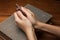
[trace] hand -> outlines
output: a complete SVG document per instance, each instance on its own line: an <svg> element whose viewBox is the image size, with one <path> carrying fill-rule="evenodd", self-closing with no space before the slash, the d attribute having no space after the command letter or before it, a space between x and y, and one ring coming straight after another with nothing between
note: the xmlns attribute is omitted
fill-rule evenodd
<svg viewBox="0 0 60 40"><path fill-rule="evenodd" d="M32 12L28 9L24 7L21 7L21 9L26 15L28 19L29 19L32 24L35 24L36 22L35 15L32 13L34 12Z"/></svg>
<svg viewBox="0 0 60 40"><path fill-rule="evenodd" d="M21 7L21 10L25 13L27 17L34 26L35 29L36 28L37 30L38 26L37 25L38 21L36 19L34 14L32 13L34 12L32 12L28 9L24 7ZM34 25L34 24L35 24L36 25Z"/></svg>
<svg viewBox="0 0 60 40"><path fill-rule="evenodd" d="M18 11L14 13L15 20L17 24L18 26L19 24L19 28L20 28L26 33L28 31L32 30L33 29L32 24L22 13L21 11Z"/></svg>

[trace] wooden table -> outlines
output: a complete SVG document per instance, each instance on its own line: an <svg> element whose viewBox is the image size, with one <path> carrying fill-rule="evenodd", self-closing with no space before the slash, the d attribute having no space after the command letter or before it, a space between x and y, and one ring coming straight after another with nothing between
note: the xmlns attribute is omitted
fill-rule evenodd
<svg viewBox="0 0 60 40"><path fill-rule="evenodd" d="M60 1L52 0L0 0L0 23L3 21L15 12L15 4L17 3L22 6L27 5L25 4L30 4L40 9L49 13L53 15L52 21L54 25L60 26ZM46 33L44 34L46 34L42 40L44 39L49 40L51 40L51 38L54 39L54 37ZM48 35L50 36L45 36ZM49 37L49 38L48 39L48 37Z"/></svg>

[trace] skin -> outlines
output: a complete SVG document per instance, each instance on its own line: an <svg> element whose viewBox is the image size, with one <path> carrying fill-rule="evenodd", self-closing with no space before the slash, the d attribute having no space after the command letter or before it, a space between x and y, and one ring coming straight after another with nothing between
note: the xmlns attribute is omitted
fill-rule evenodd
<svg viewBox="0 0 60 40"><path fill-rule="evenodd" d="M38 29L49 32L59 37L60 37L60 27L47 24L40 22L37 20L36 19L34 14L32 13L34 12L32 12L28 9L24 7L21 7L21 9L27 16L27 17L23 15L21 11L18 11L14 13L15 20L17 24L18 26L19 24L19 28L20 28L26 33L28 40L37 40L34 30L34 28ZM33 24L34 26L35 27L32 26Z"/></svg>
<svg viewBox="0 0 60 40"><path fill-rule="evenodd" d="M38 26L34 28L41 29L42 30L53 34L60 38L60 27L47 24L43 23L42 23L38 21L36 24Z"/></svg>
<svg viewBox="0 0 60 40"><path fill-rule="evenodd" d="M20 29L22 29L25 33L27 37L28 40L37 40L36 37L34 30L32 26L32 23L23 15L21 11L18 11L14 13L15 20Z"/></svg>

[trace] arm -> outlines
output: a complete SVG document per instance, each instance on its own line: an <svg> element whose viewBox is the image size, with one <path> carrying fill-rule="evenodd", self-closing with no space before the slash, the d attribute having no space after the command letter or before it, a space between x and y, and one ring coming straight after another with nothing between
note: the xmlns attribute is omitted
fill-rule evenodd
<svg viewBox="0 0 60 40"><path fill-rule="evenodd" d="M26 32L27 39L30 40L37 40L34 30L34 29L31 30Z"/></svg>
<svg viewBox="0 0 60 40"><path fill-rule="evenodd" d="M24 7L21 8L21 9L27 16L27 17L33 25L35 24L40 27L34 27L48 32L49 32L54 34L60 37L60 27L55 26L43 23L40 22L35 19L35 15L32 13L34 12L32 12L28 9Z"/></svg>
<svg viewBox="0 0 60 40"><path fill-rule="evenodd" d="M40 29L51 33L55 34L55 35L60 37L60 27L47 24L39 22L38 20L36 24L38 27L35 28Z"/></svg>

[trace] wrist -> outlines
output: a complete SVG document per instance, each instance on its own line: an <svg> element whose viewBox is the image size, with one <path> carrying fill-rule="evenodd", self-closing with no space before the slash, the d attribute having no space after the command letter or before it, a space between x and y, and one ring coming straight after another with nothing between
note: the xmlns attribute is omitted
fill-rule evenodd
<svg viewBox="0 0 60 40"><path fill-rule="evenodd" d="M26 34L28 34L32 32L33 32L34 29L32 28L34 27L30 28L26 30Z"/></svg>
<svg viewBox="0 0 60 40"><path fill-rule="evenodd" d="M35 40L33 32L34 32L34 29L27 31L26 34L28 40Z"/></svg>
<svg viewBox="0 0 60 40"><path fill-rule="evenodd" d="M45 23L38 21L37 21L35 25L35 28L39 29L44 27L45 25Z"/></svg>

